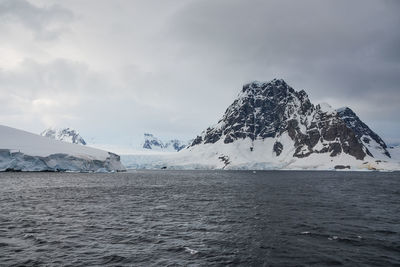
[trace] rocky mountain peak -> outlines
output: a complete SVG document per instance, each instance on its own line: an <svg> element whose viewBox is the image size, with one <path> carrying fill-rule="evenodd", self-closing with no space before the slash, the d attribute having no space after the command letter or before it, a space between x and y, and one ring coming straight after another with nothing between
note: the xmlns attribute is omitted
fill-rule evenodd
<svg viewBox="0 0 400 267"><path fill-rule="evenodd" d="M225 144L229 144L241 139L249 138L252 142L269 138L274 138L273 152L279 156L285 145L279 140L287 134L294 143L294 157L303 158L315 153L329 153L332 158L344 152L360 160L367 155L372 155L369 148L366 144L369 139L374 141L374 151L380 147L386 156L390 156L383 141L372 131L349 109L334 110L329 104L324 103L314 106L309 99L306 91L296 91L280 78L267 82L261 82L255 81L244 85L237 98L228 108L217 124L207 129L191 143L191 147L202 144L211 144L221 141Z"/></svg>
<svg viewBox="0 0 400 267"><path fill-rule="evenodd" d="M86 141L80 136L79 132L73 129L69 128L49 128L40 133L41 137L42 136L65 142L82 145L86 145Z"/></svg>
<svg viewBox="0 0 400 267"><path fill-rule="evenodd" d="M262 139L270 137L274 137L285 128L285 122L290 118L295 118L301 115L305 116L310 115L315 108L311 103L307 95L304 91L297 92L282 79L275 79L269 82L252 82L244 85L236 100L229 106L224 115L217 125L206 130L205 134L196 138L193 142L193 146L204 141L204 143L214 143L224 136L224 143L230 143L239 138L244 138L249 137L253 140L260 138Z"/></svg>
<svg viewBox="0 0 400 267"><path fill-rule="evenodd" d="M273 90L277 92L281 90L284 91L291 90L289 89L294 90L282 79L274 79L268 82L253 81L244 85L242 91L242 92L246 92L246 91L250 92L270 90Z"/></svg>

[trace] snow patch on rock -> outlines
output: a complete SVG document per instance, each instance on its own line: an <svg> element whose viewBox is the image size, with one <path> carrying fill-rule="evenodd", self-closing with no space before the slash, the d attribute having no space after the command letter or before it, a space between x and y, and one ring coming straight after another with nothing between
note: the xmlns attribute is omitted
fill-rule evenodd
<svg viewBox="0 0 400 267"><path fill-rule="evenodd" d="M56 128L52 127L54 128L49 128L40 133L40 135L46 137L61 141L62 141L75 144L86 145L85 141L76 130L69 128Z"/></svg>

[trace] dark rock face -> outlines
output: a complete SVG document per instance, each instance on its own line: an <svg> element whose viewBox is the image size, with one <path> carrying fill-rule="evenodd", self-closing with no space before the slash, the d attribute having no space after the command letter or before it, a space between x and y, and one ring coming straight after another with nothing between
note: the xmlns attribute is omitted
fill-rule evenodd
<svg viewBox="0 0 400 267"><path fill-rule="evenodd" d="M368 147L373 139L378 145L378 149L382 151L383 154L390 158L391 156L387 149L387 146L383 140L373 131L364 123L360 119L350 108L346 107L345 108L339 109L338 112L339 117L343 120L350 129L352 129L358 139L360 139L367 149L367 153L372 154L368 151Z"/></svg>
<svg viewBox="0 0 400 267"><path fill-rule="evenodd" d="M191 144L192 146L200 144L204 141L203 140L201 136L197 136L192 142Z"/></svg>
<svg viewBox="0 0 400 267"><path fill-rule="evenodd" d="M224 168L231 163L230 162L230 161L228 156L226 156L222 155L222 156L217 157L224 163L224 166L225 164Z"/></svg>
<svg viewBox="0 0 400 267"><path fill-rule="evenodd" d="M345 165L337 165L333 167L336 169L350 169L352 168L348 165L344 166Z"/></svg>
<svg viewBox="0 0 400 267"><path fill-rule="evenodd" d="M279 156L281 153L283 149L283 147L282 143L281 143L277 141L277 142L274 143L273 150L275 152L276 156Z"/></svg>
<svg viewBox="0 0 400 267"><path fill-rule="evenodd" d="M221 120L213 127L208 128L201 136L197 136L191 144L191 146L210 143L215 143L221 140L226 144L232 143L240 139L248 138L252 141L269 138L276 138L273 148L276 156L280 156L285 144L280 143L280 137L286 133L294 141L294 157L303 158L315 153L329 153L332 158L342 153L348 154L361 161L369 152L360 138L368 131L367 135L378 143L386 150L386 146L383 141L353 114L351 114L353 119L351 123L342 111L337 112L329 107L319 105L315 106L311 103L305 91L296 91L282 80L275 79L266 83L254 82L244 85L238 97L227 109ZM357 123L353 126L355 120Z"/></svg>
<svg viewBox="0 0 400 267"><path fill-rule="evenodd" d="M252 139L274 137L285 130L288 125L290 117L295 110L300 111L301 115L311 114L313 107L304 91L296 92L282 80L274 80L269 83L257 83L255 82L245 85L242 90L242 94L227 110L221 121L225 124L218 132L210 128L209 135L213 137L207 139L213 143L219 140L220 135L225 135L224 143L230 143L239 138L244 138L248 137Z"/></svg>
<svg viewBox="0 0 400 267"><path fill-rule="evenodd" d="M323 153L330 152L330 156L334 157L343 152L351 155L358 159L363 159L366 155L361 144L351 129L347 127L345 123L337 116L336 112L324 112L318 104L315 110L314 117L309 126L305 126L307 130L306 134L301 132L298 125L292 126L295 123L289 123L288 132L289 130L289 135L295 142L296 150L294 156L299 157L306 157L313 153ZM319 141L324 146L321 149L315 148Z"/></svg>

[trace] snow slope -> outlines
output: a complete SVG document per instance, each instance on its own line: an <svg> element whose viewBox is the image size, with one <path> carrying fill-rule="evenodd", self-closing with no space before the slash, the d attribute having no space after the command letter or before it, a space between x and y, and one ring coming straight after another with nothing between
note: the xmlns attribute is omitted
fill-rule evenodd
<svg viewBox="0 0 400 267"><path fill-rule="evenodd" d="M6 170L39 171L55 171L59 170L66 171L121 171L125 169L122 165L118 155L98 149L60 141L41 136L6 126L0 125L0 170Z"/></svg>
<svg viewBox="0 0 400 267"><path fill-rule="evenodd" d="M332 170L336 169L359 170L400 170L400 158L395 158L382 160L367 156L362 160L358 160L354 157L346 153L342 153L333 157L328 153L314 153L305 158L292 157L295 152L294 143L288 135L285 134L281 136L280 140L283 145L283 149L279 157L273 151L275 140L274 138L261 139L253 141L249 138L238 140L232 143L226 144L222 141L212 144L207 144L200 146L191 147L165 160L164 165L173 169L250 169L254 170L271 169L306 170ZM252 150L248 149L253 146Z"/></svg>
<svg viewBox="0 0 400 267"><path fill-rule="evenodd" d="M312 154L305 158L292 157L295 152L293 140L286 134L281 136L280 141L283 145L283 149L278 157L273 150L276 139L272 138L261 139L253 141L249 138L241 139L232 143L226 144L221 140L216 143L190 147L176 153L142 154L126 155L122 155L121 159L124 165L129 169L159 169L163 168L172 169L216 169L249 170L333 170L337 169L352 170L400 170L400 149L396 151L399 157L395 157L394 149L389 152L393 154L392 159L382 160L378 160L372 157L368 156L362 160L358 160L352 156L344 153L331 158L330 153Z"/></svg>

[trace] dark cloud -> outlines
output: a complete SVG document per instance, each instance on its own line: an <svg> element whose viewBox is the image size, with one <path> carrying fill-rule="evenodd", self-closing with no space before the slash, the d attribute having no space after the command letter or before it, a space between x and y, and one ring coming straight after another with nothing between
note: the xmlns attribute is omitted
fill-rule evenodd
<svg viewBox="0 0 400 267"><path fill-rule="evenodd" d="M320 1L316 0L306 1L234 1L193 1L177 13L169 29L182 46L181 55L189 58L194 57L209 63L211 68L219 73L223 67L233 70L222 79L229 79L228 75L239 75L247 80L258 79L268 79L278 76L287 79L293 87L306 90L315 101L334 99L334 104L352 105L369 122L374 126L382 117L389 117L393 124L400 125L400 121L398 117L400 96L400 33L398 29L400 25L399 6L398 1ZM379 133L384 133L385 129L378 129Z"/></svg>

